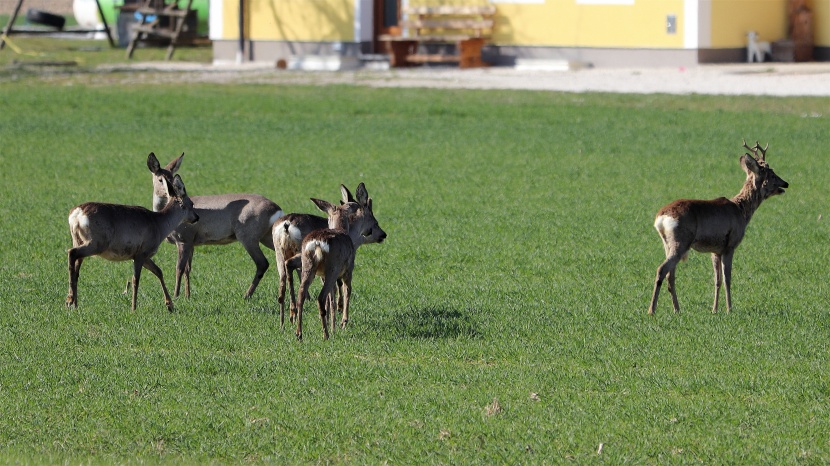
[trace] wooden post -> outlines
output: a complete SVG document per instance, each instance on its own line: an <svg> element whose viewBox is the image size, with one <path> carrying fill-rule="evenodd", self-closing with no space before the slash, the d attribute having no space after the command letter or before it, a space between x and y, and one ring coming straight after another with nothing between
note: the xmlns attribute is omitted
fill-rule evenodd
<svg viewBox="0 0 830 466"><path fill-rule="evenodd" d="M23 2L23 0L18 0L17 4L13 12L13 13L3 31L2 36L0 36L0 51L4 48L5 44L5 40L9 33L11 32L13 23L14 23L18 15Z"/></svg>

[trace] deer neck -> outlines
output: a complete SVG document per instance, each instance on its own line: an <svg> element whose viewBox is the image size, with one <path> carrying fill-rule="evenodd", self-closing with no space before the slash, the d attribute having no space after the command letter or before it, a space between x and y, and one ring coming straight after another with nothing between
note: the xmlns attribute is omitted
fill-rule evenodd
<svg viewBox="0 0 830 466"><path fill-rule="evenodd" d="M348 232L348 236L349 236L353 244L356 248L360 246L365 243L365 239L361 232L359 228L350 228Z"/></svg>
<svg viewBox="0 0 830 466"><path fill-rule="evenodd" d="M155 193L153 195L153 211L159 212L163 210L170 202L171 198L167 196L161 196Z"/></svg>
<svg viewBox="0 0 830 466"><path fill-rule="evenodd" d="M184 209L175 198L170 198L166 206L158 212L157 218L159 221L159 228L164 234L165 237L174 230L184 220L186 213Z"/></svg>
<svg viewBox="0 0 830 466"><path fill-rule="evenodd" d="M335 213L329 216L328 223L328 228L340 232L347 234L349 233L350 227L349 222L347 216L339 212L335 212Z"/></svg>
<svg viewBox="0 0 830 466"><path fill-rule="evenodd" d="M756 178L753 176L749 176L744 184L742 189L732 200L740 209L747 224L764 199L761 192L760 187L756 186Z"/></svg>

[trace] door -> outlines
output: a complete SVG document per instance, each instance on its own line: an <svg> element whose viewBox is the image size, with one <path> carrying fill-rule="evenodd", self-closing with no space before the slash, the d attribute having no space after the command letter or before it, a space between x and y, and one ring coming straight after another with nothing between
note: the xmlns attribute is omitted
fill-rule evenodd
<svg viewBox="0 0 830 466"><path fill-rule="evenodd" d="M401 31L398 25L400 20L401 0L374 0L374 18L373 53L385 53L384 46L377 38L382 35L400 35Z"/></svg>

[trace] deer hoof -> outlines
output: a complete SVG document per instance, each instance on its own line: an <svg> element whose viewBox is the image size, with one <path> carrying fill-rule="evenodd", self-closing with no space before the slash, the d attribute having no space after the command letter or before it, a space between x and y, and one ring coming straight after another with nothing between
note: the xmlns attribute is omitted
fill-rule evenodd
<svg viewBox="0 0 830 466"><path fill-rule="evenodd" d="M341 329L345 329L346 328L348 323L348 319L344 319L341 323L340 327Z"/></svg>

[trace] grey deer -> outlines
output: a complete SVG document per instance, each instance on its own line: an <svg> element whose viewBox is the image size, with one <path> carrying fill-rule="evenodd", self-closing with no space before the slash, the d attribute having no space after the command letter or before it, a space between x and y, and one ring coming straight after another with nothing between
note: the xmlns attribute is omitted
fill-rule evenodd
<svg viewBox="0 0 830 466"><path fill-rule="evenodd" d="M297 310L293 282L293 274L288 272L285 261L300 253L303 239L310 233L315 230L327 228L329 222L326 218L315 215L292 213L277 220L272 227L273 242L275 246L276 263L280 279L278 301L280 305L280 324L284 326L286 284L290 290L290 322L294 322ZM387 235L374 216L369 197L365 184L361 182L358 186L356 192L356 200L345 186L341 184L341 204L358 203L361 207L349 221L355 230L366 234L351 236L356 248L363 244L374 243L381 243L386 239Z"/></svg>
<svg viewBox="0 0 830 466"><path fill-rule="evenodd" d="M304 237L301 247L301 252L286 261L287 273L292 275L294 270L301 269L301 279L297 309L297 324L296 335L298 340L302 341L302 314L304 302L308 296L308 289L316 274L323 279L323 285L317 299L323 330L324 339L328 339L327 317L331 316L333 327L335 315L334 291L336 286L340 286L343 303L343 312L341 327L345 328L348 320L355 256L357 244L362 244L362 238L370 235L373 229L378 228L376 222L362 224L353 220L367 214L363 211L368 210L371 216L372 201L369 197L365 206L358 202L347 202L337 206L322 200L311 199L317 206L328 213L328 228L315 230Z"/></svg>
<svg viewBox="0 0 830 466"><path fill-rule="evenodd" d="M769 144L762 149L757 141L754 147L749 147L744 139L743 147L753 153L741 156L740 163L747 176L741 191L731 199L723 197L711 200L676 200L658 211L654 225L663 242L666 259L658 268L652 297L648 312L652 316L656 309L660 287L667 277L675 313L680 311L675 284L675 269L678 263L687 256L689 249L711 254L714 271L715 286L713 312L717 312L721 285L725 284L727 312L732 311L731 288L731 272L734 252L742 240L751 217L763 201L770 197L784 193L789 184L779 177L767 163L765 157Z"/></svg>
<svg viewBox="0 0 830 466"><path fill-rule="evenodd" d="M281 208L274 202L262 196L254 194L227 194L225 195L193 196L192 200L201 221L196 224L179 226L170 236L170 241L176 244L178 253L176 265L175 297L179 297L182 275L185 279L185 294L189 299L191 292L190 277L194 247L204 245L223 245L239 241L256 265L255 275L244 297L250 299L270 265L259 245L261 243L273 251L274 247L270 232L272 224L284 214ZM152 165L148 162L149 168L153 175L153 209L158 210L167 203L167 197L164 188L164 180L169 178L180 169L184 153L163 168L154 156Z"/></svg>
<svg viewBox="0 0 830 466"><path fill-rule="evenodd" d="M166 306L172 311L173 304L163 279L162 271L151 259L167 236L180 224L197 222L199 218L180 178L177 174L171 181L163 180L170 200L159 212L154 212L142 207L90 202L79 205L71 210L68 219L73 246L68 252L69 282L69 291L66 301L67 307L77 307L78 303L77 287L80 269L84 258L97 255L112 261L133 260L134 267L132 281L132 310L136 309L137 294L142 266L159 278L163 292Z"/></svg>

